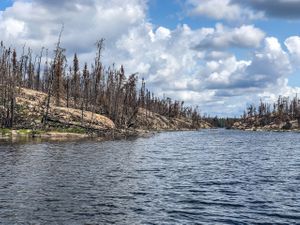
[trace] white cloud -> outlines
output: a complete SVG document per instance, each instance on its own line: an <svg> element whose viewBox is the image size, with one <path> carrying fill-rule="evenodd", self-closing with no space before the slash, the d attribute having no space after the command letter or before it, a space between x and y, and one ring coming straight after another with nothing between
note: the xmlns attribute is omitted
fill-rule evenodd
<svg viewBox="0 0 300 225"><path fill-rule="evenodd" d="M145 19L145 13L146 7L143 0L110 1L100 0L90 0L86 1L82 0L70 1L50 1L34 0L30 1L16 0L13 5L2 13L0 32L2 35L1 39L10 45L22 45L25 43L34 49L38 49L45 45L51 49L57 40L62 22L65 26L62 43L70 52L76 51L80 53L86 53L91 51L96 40L103 37L108 40L108 45L112 45L118 38L128 32L128 28L137 25Z"/></svg>
<svg viewBox="0 0 300 225"><path fill-rule="evenodd" d="M0 28L8 39L12 38L16 38L22 35L25 31L25 24L23 21L17 20L13 18L12 18L7 19L7 20L0 24Z"/></svg>
<svg viewBox="0 0 300 225"><path fill-rule="evenodd" d="M195 5L195 9L193 11L194 14L198 14L203 15L217 19L223 19L225 18L229 20L233 20L240 16L240 9L238 5L230 5L230 0L218 1L220 0L200 1L193 0L189 2Z"/></svg>
<svg viewBox="0 0 300 225"><path fill-rule="evenodd" d="M249 48L255 48L259 47L261 42L265 36L265 33L261 30L257 28L252 25L243 25L239 27L233 28L224 27L222 24L217 24L215 29L210 31L200 42L197 46L197 48L209 48L218 49L234 47Z"/></svg>
<svg viewBox="0 0 300 225"><path fill-rule="evenodd" d="M235 3L230 0L195 0L188 0L187 3L191 8L191 15L200 16L204 16L215 19L219 20L223 19L231 21L236 21L251 20L261 18L263 17L263 14L259 12L256 13L248 8L243 7L239 4Z"/></svg>
<svg viewBox="0 0 300 225"><path fill-rule="evenodd" d="M171 31L168 29L164 27L159 27L156 31L154 35L152 32L153 36L152 34L152 39L151 39L152 41L159 40L166 40L170 39L171 35Z"/></svg>
<svg viewBox="0 0 300 225"><path fill-rule="evenodd" d="M277 79L286 78L291 74L292 68L288 54L283 50L278 40L274 37L269 37L265 39L265 45L264 49L260 52L256 53L253 59L251 64L248 69L248 73L252 74L256 77L255 81L264 81L269 83L269 85L274 85L275 82L277 82Z"/></svg>
<svg viewBox="0 0 300 225"><path fill-rule="evenodd" d="M298 36L292 36L288 38L284 42L288 50L291 55L292 60L294 64L296 67L300 67L300 37Z"/></svg>

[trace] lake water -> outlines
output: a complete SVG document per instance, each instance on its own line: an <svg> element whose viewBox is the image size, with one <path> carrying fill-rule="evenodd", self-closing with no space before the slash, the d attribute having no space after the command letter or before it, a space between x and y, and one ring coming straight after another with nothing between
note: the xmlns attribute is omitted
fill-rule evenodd
<svg viewBox="0 0 300 225"><path fill-rule="evenodd" d="M14 144L4 143L0 145L0 224L142 224L300 224L300 133L245 132L222 130L204 130L196 132L182 132L160 133L150 138L125 141L110 141L99 143L92 141L53 143L36 143Z"/></svg>

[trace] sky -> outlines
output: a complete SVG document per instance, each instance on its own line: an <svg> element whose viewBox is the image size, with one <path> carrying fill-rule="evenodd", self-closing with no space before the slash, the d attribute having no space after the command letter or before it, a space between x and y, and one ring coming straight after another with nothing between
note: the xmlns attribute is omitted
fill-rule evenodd
<svg viewBox="0 0 300 225"><path fill-rule="evenodd" d="M188 105L199 106L202 114L224 116L240 116L248 105L262 100L272 103L280 96L293 96L300 93L300 0L109 0L0 0L0 39L8 46L21 50L24 45L32 48L37 55L43 46L52 54L62 25L64 24L62 43L70 63L75 51L79 56L81 63L92 62L95 56L95 42L101 38L105 38L105 50L103 54L103 61L108 66L113 64L117 66L124 65L127 75L138 72L139 76L144 78L148 88L158 96L165 96L184 101Z"/></svg>

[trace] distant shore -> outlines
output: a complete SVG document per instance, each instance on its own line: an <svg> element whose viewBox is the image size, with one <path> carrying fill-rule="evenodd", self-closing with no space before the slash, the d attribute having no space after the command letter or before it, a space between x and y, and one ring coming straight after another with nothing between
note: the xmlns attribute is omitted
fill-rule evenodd
<svg viewBox="0 0 300 225"><path fill-rule="evenodd" d="M249 118L246 120L242 120L238 122L234 123L231 129L249 131L263 131L282 132L300 132L300 128L298 120L288 120L285 122L279 121L281 122L274 123L276 122L271 122L267 124L263 125L260 123L259 118L251 117L253 118Z"/></svg>

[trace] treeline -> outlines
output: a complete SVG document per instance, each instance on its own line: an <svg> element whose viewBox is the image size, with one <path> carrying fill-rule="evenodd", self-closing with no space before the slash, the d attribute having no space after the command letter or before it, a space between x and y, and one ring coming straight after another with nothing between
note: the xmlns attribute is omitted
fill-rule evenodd
<svg viewBox="0 0 300 225"><path fill-rule="evenodd" d="M42 120L42 125L47 126L48 118L50 107L50 103L54 101L56 106L68 107L105 115L112 119L117 127L133 127L139 108L143 108L148 110L153 113L157 113L171 118L178 117L187 117L192 119L196 127L201 118L197 108L185 107L184 102L178 101L174 101L169 98L160 99L148 90L144 80L138 89L138 74L132 74L126 78L124 67L116 68L114 65L107 68L102 64L102 53L104 49L104 40L102 39L96 43L96 54L94 62L90 64L85 63L82 69L77 55L75 53L71 65L68 64L66 56L66 50L60 46L60 37L56 46L53 57L49 58L48 50L43 48L38 55L34 55L32 50L24 47L21 55L18 55L15 49L5 47L2 41L0 47L0 126L9 128L13 127L16 121L15 115L18 109L16 102L16 98L20 92L20 88L27 88L43 92L47 94L47 98L44 104L44 114Z"/></svg>
<svg viewBox="0 0 300 225"><path fill-rule="evenodd" d="M219 117L217 116L213 117L207 116L209 117L202 117L202 119L210 124L211 124L212 127L217 128L223 128L230 129L233 125L234 123L239 121L239 119L238 118L234 118L226 117L228 118Z"/></svg>
<svg viewBox="0 0 300 225"><path fill-rule="evenodd" d="M245 111L242 117L242 120L247 121L252 118L258 118L260 123L259 125L262 126L266 125L272 122L278 123L291 121L294 120L298 120L298 123L300 123L300 100L297 95L296 96L292 98L279 96L276 102L272 104L264 102L263 103L262 99L257 107L253 104L249 105Z"/></svg>

